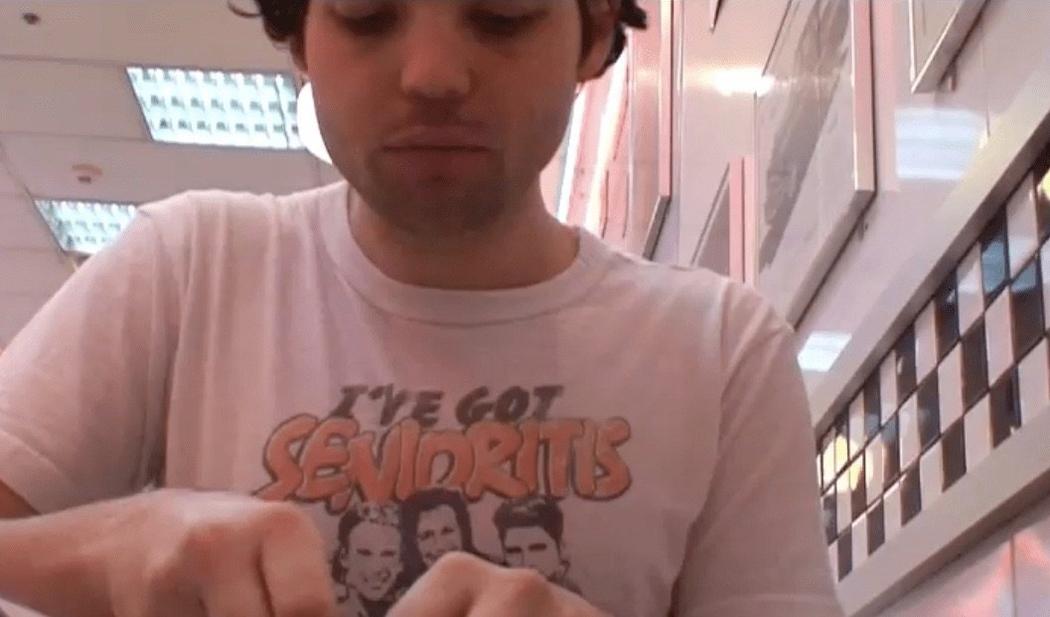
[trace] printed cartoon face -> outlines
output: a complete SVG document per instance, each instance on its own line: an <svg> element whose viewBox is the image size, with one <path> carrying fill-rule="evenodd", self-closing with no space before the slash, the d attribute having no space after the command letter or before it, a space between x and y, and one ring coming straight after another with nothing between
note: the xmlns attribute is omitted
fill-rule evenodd
<svg viewBox="0 0 1050 617"><path fill-rule="evenodd" d="M441 505L435 508L421 512L416 535L420 553L427 568L431 567L440 557L449 552L463 550L463 534L459 526L453 509L447 505Z"/></svg>
<svg viewBox="0 0 1050 617"><path fill-rule="evenodd" d="M397 528L364 520L349 533L347 558L344 565L346 569L346 584L368 600L377 601L382 599L389 593L402 569L401 554L401 537Z"/></svg>
<svg viewBox="0 0 1050 617"><path fill-rule="evenodd" d="M564 565L560 553L560 549L554 539L540 526L532 527L514 527L507 530L503 542L503 548L507 565L518 568L530 568L540 573L549 580L553 580L564 574Z"/></svg>

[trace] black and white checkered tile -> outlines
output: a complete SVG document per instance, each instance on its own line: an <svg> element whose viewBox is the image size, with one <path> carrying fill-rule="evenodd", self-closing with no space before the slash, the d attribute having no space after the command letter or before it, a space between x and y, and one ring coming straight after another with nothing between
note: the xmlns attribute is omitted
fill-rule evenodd
<svg viewBox="0 0 1050 617"><path fill-rule="evenodd" d="M841 581L968 472L978 466L1015 432L1050 405L1050 355L1047 334L1050 322L1050 167L1046 157L1003 207L953 273L945 281L856 396L819 441L817 458L829 555Z"/></svg>

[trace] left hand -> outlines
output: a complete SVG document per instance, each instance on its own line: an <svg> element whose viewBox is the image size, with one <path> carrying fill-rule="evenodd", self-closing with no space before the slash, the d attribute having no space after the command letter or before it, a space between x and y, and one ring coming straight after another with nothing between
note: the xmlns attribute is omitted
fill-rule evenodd
<svg viewBox="0 0 1050 617"><path fill-rule="evenodd" d="M536 572L526 569L509 569L494 565L465 553L448 553L413 585L390 611L387 617L609 617L604 613L578 596L549 582Z"/></svg>

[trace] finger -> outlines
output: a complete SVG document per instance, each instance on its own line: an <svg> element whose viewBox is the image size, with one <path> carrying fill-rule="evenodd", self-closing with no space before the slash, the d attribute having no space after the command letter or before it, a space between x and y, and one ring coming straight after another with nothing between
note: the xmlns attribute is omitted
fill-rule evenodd
<svg viewBox="0 0 1050 617"><path fill-rule="evenodd" d="M140 569L140 578L134 583L119 581L117 585L128 585L123 589L115 589L111 592L114 599L113 614L129 617L207 617L194 580L180 560L155 558L146 562Z"/></svg>
<svg viewBox="0 0 1050 617"><path fill-rule="evenodd" d="M468 614L475 602L477 590L484 589L490 576L489 567L493 567L470 555L463 553L449 553L443 557L421 577L389 611L386 617L463 617Z"/></svg>
<svg viewBox="0 0 1050 617"><path fill-rule="evenodd" d="M467 617L529 617L541 615L545 617L575 617L574 605L556 594L558 590L538 573L530 569L509 569L495 574L495 580L479 593Z"/></svg>
<svg viewBox="0 0 1050 617"><path fill-rule="evenodd" d="M229 571L216 574L209 582L203 593L203 601L208 617L273 617L258 559L254 559L249 562L241 562L237 571Z"/></svg>
<svg viewBox="0 0 1050 617"><path fill-rule="evenodd" d="M261 572L269 598L273 617L336 617L336 604L325 556L324 543L319 533L309 520L297 513L288 510L286 515L271 517L270 528L265 532L261 552Z"/></svg>

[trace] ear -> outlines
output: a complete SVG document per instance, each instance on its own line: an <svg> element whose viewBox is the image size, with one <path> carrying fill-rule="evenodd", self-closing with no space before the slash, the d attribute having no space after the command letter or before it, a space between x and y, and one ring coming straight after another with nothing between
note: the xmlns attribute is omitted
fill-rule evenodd
<svg viewBox="0 0 1050 617"><path fill-rule="evenodd" d="M582 9L589 11L589 19L592 43L579 67L577 79L581 84L598 77L604 72L606 63L611 52L621 4L621 0L584 0L581 5ZM581 16L586 24L588 17Z"/></svg>

